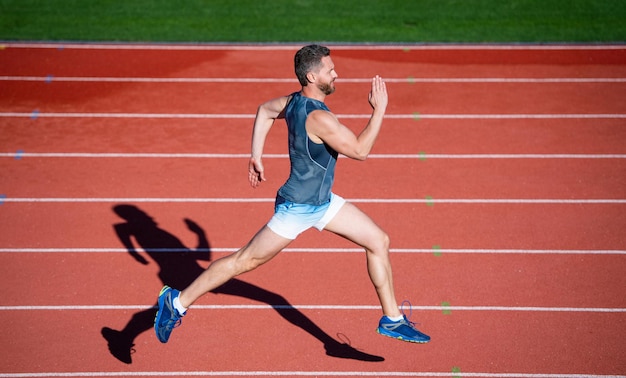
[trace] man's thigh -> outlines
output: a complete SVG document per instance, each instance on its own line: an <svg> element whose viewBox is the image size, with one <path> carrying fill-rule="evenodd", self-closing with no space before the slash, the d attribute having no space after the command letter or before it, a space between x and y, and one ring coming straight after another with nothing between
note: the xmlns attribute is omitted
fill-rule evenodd
<svg viewBox="0 0 626 378"><path fill-rule="evenodd" d="M292 240L279 235L266 226L264 226L250 241L249 243L237 252L238 257L242 258L255 260L258 264L262 264L270 260L283 249L289 245Z"/></svg>
<svg viewBox="0 0 626 378"><path fill-rule="evenodd" d="M385 233L370 217L352 203L346 202L342 207L334 218L326 225L325 229L341 236L367 249L371 250L380 244L381 240L385 238Z"/></svg>

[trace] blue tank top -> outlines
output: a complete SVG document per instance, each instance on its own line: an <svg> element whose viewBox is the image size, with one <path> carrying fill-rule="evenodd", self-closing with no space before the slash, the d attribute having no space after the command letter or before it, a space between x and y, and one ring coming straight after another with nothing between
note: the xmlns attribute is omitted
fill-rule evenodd
<svg viewBox="0 0 626 378"><path fill-rule="evenodd" d="M306 133L306 121L310 113L315 110L330 111L323 102L303 96L298 92L291 95L291 99L285 110L285 117L288 129L289 154L291 165L290 175L287 181L278 191L278 195L289 201L301 204L320 205L329 202L334 178L334 173L338 153L324 143L320 144L312 142Z"/></svg>

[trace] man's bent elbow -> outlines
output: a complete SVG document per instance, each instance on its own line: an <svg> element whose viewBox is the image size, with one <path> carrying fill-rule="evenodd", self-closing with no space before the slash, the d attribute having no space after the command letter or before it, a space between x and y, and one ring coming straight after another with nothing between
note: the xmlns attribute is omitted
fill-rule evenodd
<svg viewBox="0 0 626 378"><path fill-rule="evenodd" d="M354 160L365 161L370 154L371 148L367 148L366 146L351 145L349 146L339 146L336 150L343 155Z"/></svg>
<svg viewBox="0 0 626 378"><path fill-rule="evenodd" d="M354 153L344 153L345 156L351 159L359 161L364 161L367 159L368 155L366 154L360 154L356 152L352 152Z"/></svg>
<svg viewBox="0 0 626 378"><path fill-rule="evenodd" d="M354 159L360 161L365 161L368 157L370 153L370 151L361 151L357 150L355 151L354 152L354 156L351 157Z"/></svg>

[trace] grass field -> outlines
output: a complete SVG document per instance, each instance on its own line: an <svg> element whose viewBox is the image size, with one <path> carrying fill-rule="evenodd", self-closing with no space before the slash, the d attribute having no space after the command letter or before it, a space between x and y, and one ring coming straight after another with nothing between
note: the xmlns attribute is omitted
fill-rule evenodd
<svg viewBox="0 0 626 378"><path fill-rule="evenodd" d="M504 43L508 42L533 43L568 42L593 43L622 43L626 41L626 1L618 0L391 0L384 1L364 0L335 1L331 0L278 0L268 1L246 0L188 0L181 2L166 0L135 0L131 1L109 0L90 1L84 0L0 0L0 41L114 41L137 42L290 42L322 41L326 42L425 43L455 42L460 43Z"/></svg>

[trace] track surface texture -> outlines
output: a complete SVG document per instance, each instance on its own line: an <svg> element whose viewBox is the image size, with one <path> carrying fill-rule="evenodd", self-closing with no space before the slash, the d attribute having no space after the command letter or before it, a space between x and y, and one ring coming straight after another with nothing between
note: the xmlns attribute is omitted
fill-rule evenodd
<svg viewBox="0 0 626 378"><path fill-rule="evenodd" d="M331 46L338 76L337 91L326 100L340 121L358 133L372 113L366 98L371 77L381 74L391 95L383 129L372 154L364 163L339 158L335 191L361 208L389 233L397 299L411 301L403 309L433 341L422 346L384 338L374 331L381 313L366 271L364 253L355 246L329 233L308 230L272 261L199 299L166 345L158 342L152 329L157 295L163 283L182 288L217 258L240 248L272 215L274 194L288 174L286 126L277 120L266 143L264 162L268 181L255 191L246 184L253 117L260 102L300 90L292 69L293 54L301 46L6 44L0 46L0 260L3 295L0 304L0 377L221 376L540 377L626 376L626 50L625 46Z"/></svg>

